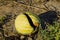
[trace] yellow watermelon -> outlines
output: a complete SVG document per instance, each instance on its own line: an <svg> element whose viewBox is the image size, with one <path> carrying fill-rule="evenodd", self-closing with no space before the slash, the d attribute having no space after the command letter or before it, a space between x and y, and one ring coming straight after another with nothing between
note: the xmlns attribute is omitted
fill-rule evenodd
<svg viewBox="0 0 60 40"><path fill-rule="evenodd" d="M29 35L35 32L36 30L36 28L38 28L40 24L39 19L37 15L29 12L24 12L26 13L22 13L16 17L15 21L15 25L16 31L20 34L25 35ZM36 26L35 27L35 31L34 28L32 25ZM29 22L29 20L31 21L33 22Z"/></svg>

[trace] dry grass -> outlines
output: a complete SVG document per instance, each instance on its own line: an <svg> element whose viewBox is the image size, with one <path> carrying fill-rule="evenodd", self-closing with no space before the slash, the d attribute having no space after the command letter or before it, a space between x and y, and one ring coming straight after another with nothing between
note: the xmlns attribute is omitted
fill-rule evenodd
<svg viewBox="0 0 60 40"><path fill-rule="evenodd" d="M16 2L16 0L10 0L10 1L9 0L0 0L0 16L1 18L0 18L0 25L1 25L1 27L4 27L0 29L0 40L19 40L21 38L18 35L14 27L14 21L17 15L18 15L21 13L28 11L32 13L34 13L38 15L42 14L43 13L48 11L51 10L51 11L56 11L58 13L59 16L58 16L60 20L60 14L59 13L60 13L60 9L59 8L60 7L60 3L56 2L56 4L53 5L52 3L54 3L54 1L51 2L51 1L44 1L44 0L34 0L32 1L32 0L19 0ZM41 29L39 29L39 32L37 34L35 34L35 37L34 37L34 34L33 37L35 38L35 40L46 40L46 39L42 38L42 36L41 36L42 34L40 34L41 32L42 31L45 32L46 30L45 31ZM25 39L27 39L28 38L28 40L34 40L32 39L33 38L27 37ZM59 1L59 0L56 0ZM46 34L47 34L47 31ZM60 21L58 20L60 22ZM36 36L38 36L36 37ZM58 13L59 12L59 13ZM4 19L3 19L4 18ZM1 24L2 24L2 25ZM43 33L44 34L44 33ZM46 35L45 35L46 36Z"/></svg>

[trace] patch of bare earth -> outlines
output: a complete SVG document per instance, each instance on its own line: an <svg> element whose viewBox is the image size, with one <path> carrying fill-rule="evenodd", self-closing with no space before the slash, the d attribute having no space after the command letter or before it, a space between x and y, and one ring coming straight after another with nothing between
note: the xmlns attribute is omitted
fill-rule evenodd
<svg viewBox="0 0 60 40"><path fill-rule="evenodd" d="M32 13L34 13L38 15L43 13L49 11L49 10L56 11L60 13L60 8L59 8L60 7L60 2L56 1L49 0L50 1L38 0L36 1L34 0L33 2L32 0L29 1L27 0L25 1L22 0L20 1L18 0L16 3L15 1L4 1L0 3L0 15L4 16L6 19L5 19L5 23L2 26L3 28L2 30L5 30L3 32L0 32L0 35L1 37L0 37L0 40L4 40L3 36L2 35L4 34L4 35L6 38L10 38L5 40L12 40L13 38L11 38L10 36L15 36L14 38L15 40L18 40L18 38L17 38L18 36L16 31L14 27L14 22L17 15L18 15L21 13L28 11ZM38 37L35 36L35 38L36 40L40 40L41 39L41 37L39 38L39 36ZM34 40L29 37L28 37L28 40ZM60 18L60 16L58 16ZM2 34L2 33L4 33ZM60 14L59 14L60 15ZM60 21L60 20L59 20ZM17 37L16 36L17 36Z"/></svg>

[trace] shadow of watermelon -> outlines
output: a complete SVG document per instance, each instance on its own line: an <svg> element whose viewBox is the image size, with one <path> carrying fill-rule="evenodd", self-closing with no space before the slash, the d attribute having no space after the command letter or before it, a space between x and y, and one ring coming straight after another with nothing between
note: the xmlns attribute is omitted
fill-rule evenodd
<svg viewBox="0 0 60 40"><path fill-rule="evenodd" d="M38 15L41 20L41 26L42 26L42 29L45 29L46 28L46 23L49 23L50 25L53 25L53 21L58 20L58 17L57 17L57 12L54 11L48 11L39 15ZM45 22L47 22L45 23Z"/></svg>

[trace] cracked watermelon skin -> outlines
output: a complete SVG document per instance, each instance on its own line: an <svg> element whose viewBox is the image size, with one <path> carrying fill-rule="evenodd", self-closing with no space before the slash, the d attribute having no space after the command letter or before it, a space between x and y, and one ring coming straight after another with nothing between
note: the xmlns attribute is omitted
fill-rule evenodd
<svg viewBox="0 0 60 40"><path fill-rule="evenodd" d="M34 31L34 29L30 24L28 21L27 17L22 13L23 14L18 15L15 20L15 25L16 31L20 34L25 35L29 35L35 32L37 30L35 29ZM27 12L26 13L31 19L33 23L36 27L37 29L40 24L39 21L40 21L37 15Z"/></svg>

